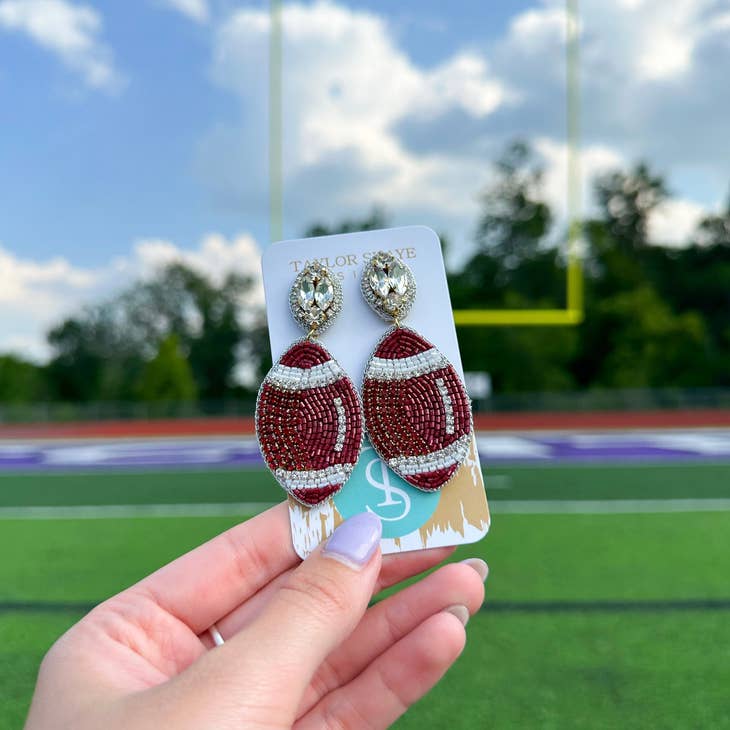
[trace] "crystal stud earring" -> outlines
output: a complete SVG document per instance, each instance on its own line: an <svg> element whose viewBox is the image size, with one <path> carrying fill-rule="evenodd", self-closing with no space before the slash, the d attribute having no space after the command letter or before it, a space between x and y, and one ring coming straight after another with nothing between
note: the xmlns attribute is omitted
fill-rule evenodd
<svg viewBox="0 0 730 730"><path fill-rule="evenodd" d="M351 474L360 452L363 432L362 406L354 385L334 358L315 338L331 325L342 306L342 291L340 281L324 266L314 263L304 268L296 278L290 292L289 304L294 320L308 332L307 336L293 343L265 377L258 394L255 419L257 435L264 460L281 486L300 503L309 506L319 504L340 490Z"/></svg>
<svg viewBox="0 0 730 730"><path fill-rule="evenodd" d="M363 296L374 311L392 324L377 344L366 366L362 392L366 430L374 449L393 471L415 487L425 491L435 491L447 483L454 475L467 456L472 436L471 404L463 384L453 366L439 350L413 329L402 326L401 321L410 311L416 297L416 283L412 271L406 264L387 252L379 252L370 259L363 270L361 285Z"/></svg>

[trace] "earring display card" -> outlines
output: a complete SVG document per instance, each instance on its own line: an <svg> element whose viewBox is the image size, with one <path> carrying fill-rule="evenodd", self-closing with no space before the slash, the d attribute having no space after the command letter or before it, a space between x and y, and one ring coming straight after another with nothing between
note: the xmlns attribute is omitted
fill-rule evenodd
<svg viewBox="0 0 730 730"><path fill-rule="evenodd" d="M388 325L371 310L360 292L360 279L364 265L378 250L388 251L405 262L413 272L418 287L415 302L403 324L419 332L448 358L463 379L463 374L439 239L431 229L421 226L399 228L286 241L272 245L263 253L262 264L269 330L273 360L277 360L291 344L303 334L289 311L289 292L294 278L307 264L318 261L326 265L342 284L343 304L341 313L320 340L360 389L368 359ZM340 492L316 507L306 508L290 497L289 504L294 549L304 558L345 519L362 511L371 511L381 518L383 526L382 550L384 554L476 542L489 530L490 517L474 434L472 441L468 456L453 478L440 491L428 493L411 486L388 468L365 438L361 455L352 475Z"/></svg>

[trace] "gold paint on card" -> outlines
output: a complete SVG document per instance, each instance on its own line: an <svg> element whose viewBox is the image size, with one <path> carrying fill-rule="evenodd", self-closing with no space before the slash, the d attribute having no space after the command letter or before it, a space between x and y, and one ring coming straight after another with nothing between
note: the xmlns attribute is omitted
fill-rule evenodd
<svg viewBox="0 0 730 730"><path fill-rule="evenodd" d="M433 515L419 530L423 545L428 548L431 536L452 530L464 536L469 525L482 533L489 525L490 519L483 479L476 452L476 442L473 435L468 456L453 478L443 489L441 498Z"/></svg>

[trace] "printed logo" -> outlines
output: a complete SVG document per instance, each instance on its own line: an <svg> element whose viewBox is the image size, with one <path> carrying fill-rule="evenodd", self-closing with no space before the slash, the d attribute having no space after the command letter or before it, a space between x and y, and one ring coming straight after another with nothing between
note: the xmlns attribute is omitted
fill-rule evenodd
<svg viewBox="0 0 730 730"><path fill-rule="evenodd" d="M383 524L383 537L390 538L400 537L416 530L429 520L433 514L440 498L440 492L429 493L416 489L389 469L379 457L369 442L365 439L360 457L353 473L343 489L333 498L338 511L344 519L367 510L379 516Z"/></svg>

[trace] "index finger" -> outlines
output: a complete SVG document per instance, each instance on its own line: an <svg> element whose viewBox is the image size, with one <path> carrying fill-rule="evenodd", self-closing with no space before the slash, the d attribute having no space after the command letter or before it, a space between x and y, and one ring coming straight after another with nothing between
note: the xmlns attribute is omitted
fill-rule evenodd
<svg viewBox="0 0 730 730"><path fill-rule="evenodd" d="M283 502L217 536L163 567L130 588L129 592L145 595L166 611L187 625L196 633L200 633L249 598L278 575L300 561L293 548L290 531L288 504Z"/></svg>

